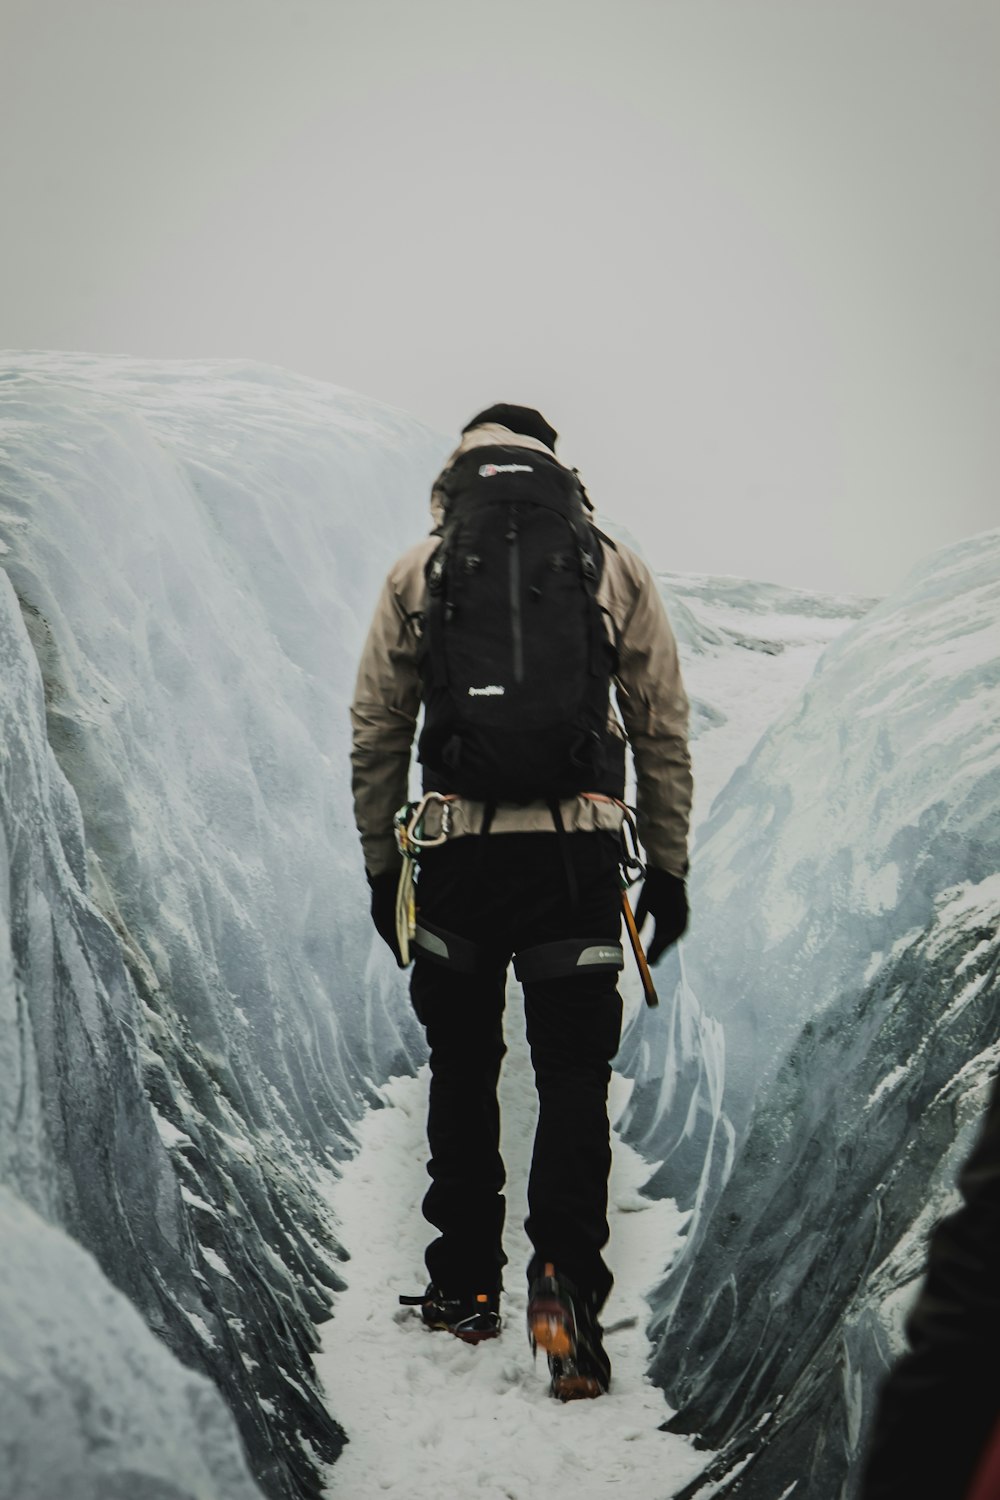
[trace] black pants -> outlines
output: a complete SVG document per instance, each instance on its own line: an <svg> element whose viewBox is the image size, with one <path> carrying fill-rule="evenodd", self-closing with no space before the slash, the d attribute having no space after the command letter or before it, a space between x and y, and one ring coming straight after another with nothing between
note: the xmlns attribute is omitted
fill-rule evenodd
<svg viewBox="0 0 1000 1500"><path fill-rule="evenodd" d="M616 944L620 936L619 841L606 833L558 835L541 832L464 838L422 854L417 897L419 918L475 942L485 956L476 974L461 974L421 955L415 959L410 994L430 1047L431 1086L428 1124L430 1188L423 1203L424 1216L440 1231L425 1253L429 1277L444 1292L462 1294L499 1289L505 1258L502 1249L505 1172L499 1149L498 1073L504 1052L503 1019L506 968L514 952L571 937ZM604 971L525 984L526 1028L540 1103L528 1190L529 1216L525 1226L534 1251L528 1270L529 1281L549 1260L600 1308L613 1282L600 1253L607 1241L607 1183L611 1160L607 1103L610 1064L619 1046L622 1012L615 971Z"/></svg>

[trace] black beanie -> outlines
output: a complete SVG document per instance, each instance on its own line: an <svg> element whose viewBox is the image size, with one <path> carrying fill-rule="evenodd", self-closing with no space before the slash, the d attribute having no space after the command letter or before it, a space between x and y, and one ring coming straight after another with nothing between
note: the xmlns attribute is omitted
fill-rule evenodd
<svg viewBox="0 0 1000 1500"><path fill-rule="evenodd" d="M523 406L498 402L477 414L462 430L462 434L488 423L498 423L518 434L535 438L554 451L558 435L537 410Z"/></svg>

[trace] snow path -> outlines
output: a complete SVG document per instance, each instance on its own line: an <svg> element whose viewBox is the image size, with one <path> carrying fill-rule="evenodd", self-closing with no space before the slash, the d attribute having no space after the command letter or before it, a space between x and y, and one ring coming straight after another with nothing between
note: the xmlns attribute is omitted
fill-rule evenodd
<svg viewBox="0 0 1000 1500"><path fill-rule="evenodd" d="M430 1233L419 1208L428 1181L425 1171L426 1066L416 1079L394 1078L381 1091L388 1107L368 1112L358 1127L361 1148L329 1193L352 1261L344 1268L349 1288L338 1297L316 1364L333 1412L350 1442L330 1474L328 1500L369 1500L390 1495L415 1500L539 1500L599 1500L610 1493L666 1500L707 1462L685 1440L657 1431L670 1412L661 1394L644 1377L649 1349L644 1330L648 1309L641 1293L655 1282L678 1249L684 1218L671 1200L650 1202L639 1191L652 1166L614 1136L608 1257L618 1281L603 1315L607 1327L632 1322L606 1338L613 1369L613 1389L602 1399L562 1405L549 1397L544 1357L533 1363L525 1332L526 1186L535 1116L535 1098L519 988L512 984L508 993L506 1058L501 1081L504 1157L508 1169L507 1280L502 1338L473 1347L423 1328L417 1312L397 1307L397 1294L423 1291L423 1248ZM627 1101L630 1083L614 1075L610 1117L616 1118Z"/></svg>

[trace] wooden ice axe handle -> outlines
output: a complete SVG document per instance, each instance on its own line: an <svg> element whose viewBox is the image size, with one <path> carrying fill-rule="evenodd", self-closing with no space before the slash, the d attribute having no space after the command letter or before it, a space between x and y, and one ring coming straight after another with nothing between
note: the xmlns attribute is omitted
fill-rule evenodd
<svg viewBox="0 0 1000 1500"><path fill-rule="evenodd" d="M657 993L635 921L626 890L622 892L622 904L626 926L642 983L647 1006L654 1007L659 1004Z"/></svg>

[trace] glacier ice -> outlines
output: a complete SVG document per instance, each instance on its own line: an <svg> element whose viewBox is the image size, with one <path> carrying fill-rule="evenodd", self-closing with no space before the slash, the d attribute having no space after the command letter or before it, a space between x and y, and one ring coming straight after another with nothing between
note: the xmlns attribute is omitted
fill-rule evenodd
<svg viewBox="0 0 1000 1500"><path fill-rule="evenodd" d="M769 1500L789 1485L814 1500L849 1494L879 1375L898 1346L900 1307L920 1270L922 1235L952 1199L954 1177L980 1117L988 1079L998 1064L1000 863L1000 531L939 553L828 648L804 692L767 733L718 798L699 838L692 880L697 925L684 949L686 1005L720 1024L726 1041L722 1113L731 1133L732 1166L714 1171L686 1250L654 1296L655 1375L679 1413L670 1426L722 1451L706 1476L722 1491Z"/></svg>
<svg viewBox="0 0 1000 1500"><path fill-rule="evenodd" d="M41 1218L9 1188L0 1185L0 1324L3 1330L3 1357L0 1363L0 1492L18 1500L189 1500L261 1500L262 1493L251 1478L233 1420L216 1388L204 1377L184 1368L149 1329L131 1302L111 1286L90 1255L64 1233Z"/></svg>
<svg viewBox="0 0 1000 1500"><path fill-rule="evenodd" d="M43 1217L81 1242L182 1361L209 1373L236 1414L257 1475L274 1496L317 1493L319 1461L335 1457L342 1439L310 1371L316 1323L328 1315L340 1251L315 1171L351 1150L351 1123L374 1096L372 1080L415 1067L424 1052L387 957L372 940L347 786L347 703L371 597L402 536L426 530L426 494L446 445L406 416L322 384L250 365L169 366L105 357L16 354L0 363L0 682L3 935L0 944L0 1168L3 1180Z"/></svg>
<svg viewBox="0 0 1000 1500"><path fill-rule="evenodd" d="M826 647L873 607L874 601L851 596L821 596L766 583L731 578L661 574L658 581L677 635L693 712L691 730L695 782L693 850L696 875L706 819L714 801L772 723L800 697ZM684 955L698 945L703 911L695 905L691 930L682 947L668 954L655 973L662 1006L653 1016L636 1005L616 1066L635 1081L630 1101L620 1123L627 1137L656 1164L648 1186L650 1194L664 1193L690 1208L709 1200L727 1178L733 1159L734 1131L721 1103L726 1072L726 1035L718 1017L702 1008L687 978ZM700 900L713 900L710 890Z"/></svg>

